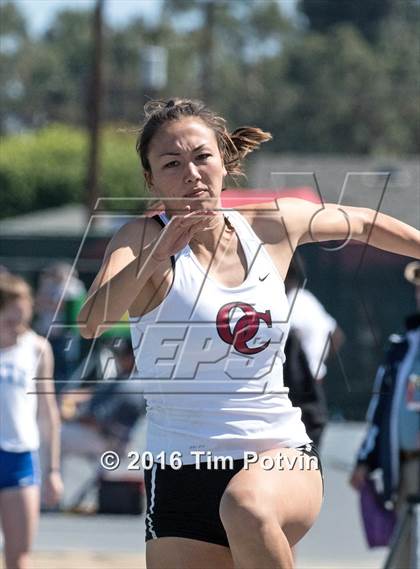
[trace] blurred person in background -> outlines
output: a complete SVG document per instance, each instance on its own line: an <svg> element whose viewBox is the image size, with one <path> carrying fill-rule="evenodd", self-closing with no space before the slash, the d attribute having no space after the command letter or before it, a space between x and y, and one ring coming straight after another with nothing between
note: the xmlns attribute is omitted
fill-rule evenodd
<svg viewBox="0 0 420 569"><path fill-rule="evenodd" d="M344 334L334 318L327 312L319 300L308 290L302 287L302 278L304 266L300 258L298 264L295 259L291 262L285 282L287 297L291 307L290 322L290 330L285 349L286 361L284 367L284 375L285 383L290 389L289 396L293 404L301 408L303 421L310 437L319 449L322 434L328 420L328 414L327 403L323 383L327 370L326 362L332 346L336 353L344 343Z"/></svg>
<svg viewBox="0 0 420 569"><path fill-rule="evenodd" d="M356 464L350 478L350 483L354 489L360 492L368 479L373 478L380 481L375 487L378 500L387 509L394 509L399 517L405 512L407 495L419 493L420 489L420 412L410 408L411 392L413 386L411 379L420 376L420 261L408 263L404 273L405 277L415 288L416 312L406 318L404 334L391 334L384 363L378 369L367 417L368 428L357 456ZM408 538L400 544L395 567L410 567L410 544Z"/></svg>
<svg viewBox="0 0 420 569"><path fill-rule="evenodd" d="M43 483L46 503L51 506L58 502L62 491L62 485L59 467L60 437L60 422L54 394L53 373L54 360L51 347L47 340L34 332L30 326L32 317L33 301L30 287L22 278L3 271L0 275L0 518L4 539L4 552L7 569L27 569L30 563L29 555L39 516L40 494L39 490L40 478L38 459L40 432L48 450L48 469ZM37 417L40 421L40 430L37 424Z"/></svg>
<svg viewBox="0 0 420 569"><path fill-rule="evenodd" d="M53 350L55 362L55 384L57 394L63 389L67 380L77 365L80 354L80 336L66 326L66 303L73 301L77 302L83 300L86 290L84 284L78 277L77 271L69 264L65 262L57 262L48 266L41 272L35 298L35 311L36 315L34 327L39 334L48 337Z"/></svg>
<svg viewBox="0 0 420 569"><path fill-rule="evenodd" d="M62 417L67 418L62 427L62 457L64 462L68 455L75 455L98 459L105 450L114 449L120 450L128 445L134 428L139 420L145 413L145 401L136 384L130 379L134 373L135 367L134 357L130 341L122 339L112 349L115 359L117 373L116 377L98 381L93 389L86 389L81 393L64 393L62 400Z"/></svg>

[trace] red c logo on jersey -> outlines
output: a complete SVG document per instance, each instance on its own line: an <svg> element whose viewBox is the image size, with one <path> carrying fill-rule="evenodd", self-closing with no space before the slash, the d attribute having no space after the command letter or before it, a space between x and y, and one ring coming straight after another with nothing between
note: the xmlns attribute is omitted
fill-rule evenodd
<svg viewBox="0 0 420 569"><path fill-rule="evenodd" d="M272 326L272 321L270 311L260 312L256 311L250 304L239 302L232 302L221 307L216 318L216 323L218 334L223 341L233 346L238 352L249 355L263 351L269 345L271 340L266 341L263 345L254 348L250 348L245 344L255 337L258 331L261 319L265 322L270 329ZM245 313L238 320L231 332L230 323L231 312L236 308L240 309Z"/></svg>

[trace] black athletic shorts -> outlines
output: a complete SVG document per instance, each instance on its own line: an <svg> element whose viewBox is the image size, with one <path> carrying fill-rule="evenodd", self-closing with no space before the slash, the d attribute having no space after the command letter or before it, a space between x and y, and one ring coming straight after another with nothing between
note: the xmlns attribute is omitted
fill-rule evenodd
<svg viewBox="0 0 420 569"><path fill-rule="evenodd" d="M178 471L167 465L163 469L161 464L155 462L152 469L145 470L145 481L147 501L146 526L146 541L162 537L178 537L194 539L229 547L227 536L219 515L219 507L222 496L231 478L244 467L244 459L233 460L233 468L220 469L208 468L203 462L198 470L194 464L183 465ZM309 444L296 448L307 455L316 457L324 485L322 467L319 455L314 445Z"/></svg>

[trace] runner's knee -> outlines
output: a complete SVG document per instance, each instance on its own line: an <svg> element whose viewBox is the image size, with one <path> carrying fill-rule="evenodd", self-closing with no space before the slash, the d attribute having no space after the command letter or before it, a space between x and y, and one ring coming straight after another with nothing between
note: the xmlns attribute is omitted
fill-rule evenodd
<svg viewBox="0 0 420 569"><path fill-rule="evenodd" d="M252 533L261 531L268 525L276 522L276 518L270 506L270 502L265 499L260 492L251 488L244 488L237 490L227 489L224 493L221 500L219 511L220 517L228 535L232 535L238 533L245 535Z"/></svg>

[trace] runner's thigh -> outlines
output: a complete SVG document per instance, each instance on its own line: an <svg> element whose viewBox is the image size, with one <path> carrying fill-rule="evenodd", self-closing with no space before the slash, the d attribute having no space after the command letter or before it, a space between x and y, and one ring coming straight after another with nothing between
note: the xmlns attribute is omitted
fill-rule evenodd
<svg viewBox="0 0 420 569"><path fill-rule="evenodd" d="M146 557L147 569L216 569L233 569L233 563L229 548L224 546L192 539L172 537L163 537L147 541L146 548Z"/></svg>
<svg viewBox="0 0 420 569"><path fill-rule="evenodd" d="M321 474L311 457L293 448L282 448L259 453L259 462L248 465L248 469L243 469L234 476L229 483L222 498L221 509L225 508L234 503L239 503L251 509L255 508L259 511L267 514L270 519L274 513L290 544L293 545L301 539L313 524L321 508L323 489ZM266 469L261 465L264 458ZM278 456L284 457L279 461ZM270 467L274 460L274 467Z"/></svg>

